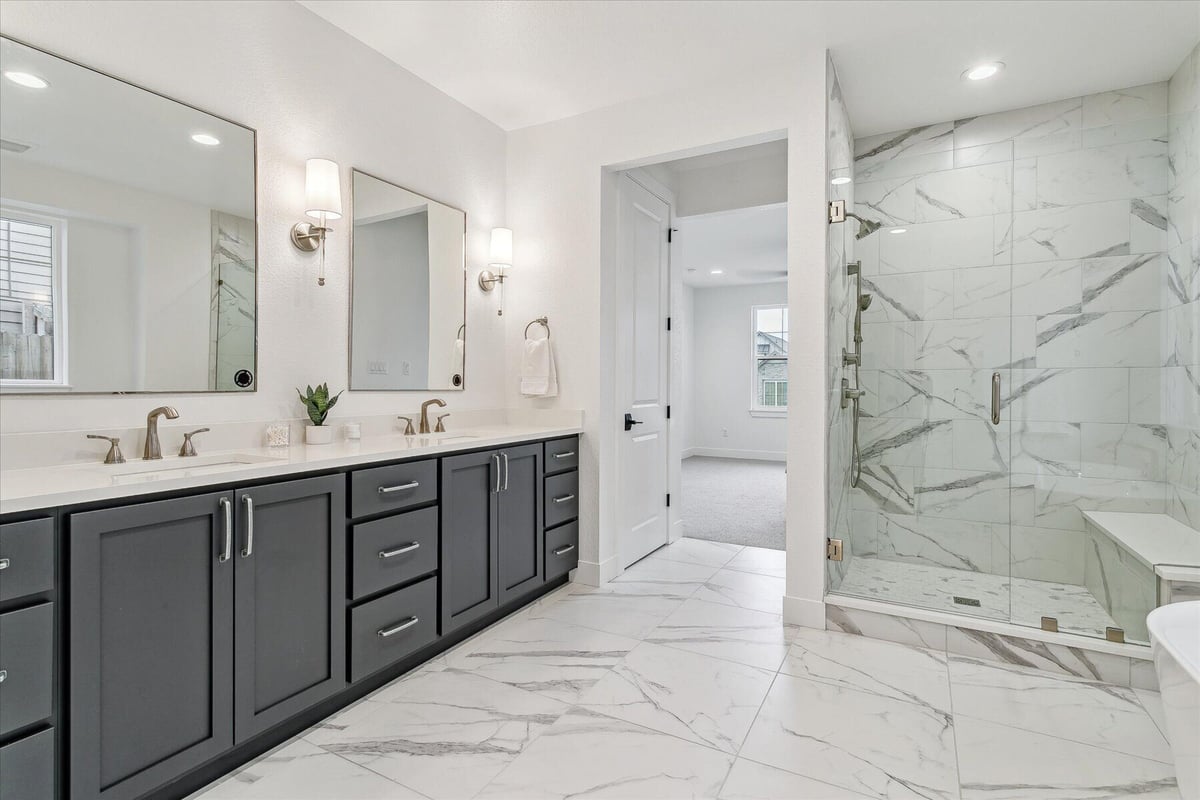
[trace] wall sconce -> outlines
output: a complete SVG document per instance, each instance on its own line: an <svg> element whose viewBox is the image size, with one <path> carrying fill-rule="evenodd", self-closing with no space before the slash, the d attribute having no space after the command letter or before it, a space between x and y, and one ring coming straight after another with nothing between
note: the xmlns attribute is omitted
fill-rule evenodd
<svg viewBox="0 0 1200 800"><path fill-rule="evenodd" d="M489 293L499 284L501 288L500 305L497 314L503 315L503 286L506 276L506 270L512 267L512 230L505 228L493 228L491 234L489 268L480 273L478 283L483 291Z"/></svg>
<svg viewBox="0 0 1200 800"><path fill-rule="evenodd" d="M306 161L305 192L306 214L320 221L315 225L308 222L298 222L291 230L291 238L294 245L303 252L313 252L320 248L321 258L318 276L318 285L325 286L325 236L331 229L326 225L329 220L339 219L342 214L339 167L336 162L327 159L313 158Z"/></svg>

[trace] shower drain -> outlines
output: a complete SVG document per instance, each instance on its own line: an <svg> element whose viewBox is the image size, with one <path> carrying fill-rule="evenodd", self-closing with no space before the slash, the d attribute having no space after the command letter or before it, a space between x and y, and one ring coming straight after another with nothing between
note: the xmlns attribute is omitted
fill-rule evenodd
<svg viewBox="0 0 1200 800"><path fill-rule="evenodd" d="M953 603L961 605L975 607L980 607L980 600L973 598L957 596L953 596Z"/></svg>

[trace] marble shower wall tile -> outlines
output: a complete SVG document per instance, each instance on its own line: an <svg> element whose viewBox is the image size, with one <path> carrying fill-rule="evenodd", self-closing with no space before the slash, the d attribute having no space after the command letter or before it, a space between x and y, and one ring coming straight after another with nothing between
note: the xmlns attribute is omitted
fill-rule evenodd
<svg viewBox="0 0 1200 800"><path fill-rule="evenodd" d="M1082 100L1082 112L1081 123L1084 128L1092 128L1152 118L1163 118L1168 112L1168 86L1166 82L1154 83L1086 96Z"/></svg>
<svg viewBox="0 0 1200 800"><path fill-rule="evenodd" d="M1039 157L1037 164L1037 196L1040 207L1058 207L1167 194L1166 141L1151 139L1121 144L1090 148Z"/></svg>
<svg viewBox="0 0 1200 800"><path fill-rule="evenodd" d="M1082 126L1082 98L1074 98L1046 104L955 121L953 129L954 148L964 148L1012 140L1037 139L1052 135L1078 131Z"/></svg>
<svg viewBox="0 0 1200 800"><path fill-rule="evenodd" d="M1036 366L1042 368L1134 367L1164 366L1162 331L1165 322L1162 311L1139 311L1135 312L1086 313L1074 315L1049 315L1036 320Z"/></svg>
<svg viewBox="0 0 1200 800"><path fill-rule="evenodd" d="M1042 262L1030 264L1013 264L1012 269L1012 292L1010 309L1015 313L1037 315L1078 313L1083 308L1083 262L1075 260Z"/></svg>
<svg viewBox="0 0 1200 800"><path fill-rule="evenodd" d="M1082 272L1082 311L1087 313L1121 311L1150 311L1164 308L1166 285L1167 258L1164 252L1083 260L1081 264Z"/></svg>
<svg viewBox="0 0 1200 800"><path fill-rule="evenodd" d="M994 263L993 217L983 216L924 223L910 227L907 233L898 235L883 230L873 236L879 238L879 264L881 273L902 273L929 270L990 265Z"/></svg>
<svg viewBox="0 0 1200 800"><path fill-rule="evenodd" d="M997 239L997 261L1009 256L1016 263L1110 256L1130 254L1131 200L1117 200L1105 202L1014 212L1012 219L1013 230L1010 244Z"/></svg>
<svg viewBox="0 0 1200 800"><path fill-rule="evenodd" d="M880 550L878 556L889 560L945 567L975 572L1004 573L1008 568L1007 554L998 562L996 558L1008 537L1007 525L983 523L927 516L880 514L878 518Z"/></svg>
<svg viewBox="0 0 1200 800"><path fill-rule="evenodd" d="M1081 423L1081 474L1087 477L1158 481L1166 480L1167 435L1165 426L1156 425Z"/></svg>
<svg viewBox="0 0 1200 800"><path fill-rule="evenodd" d="M872 295L874 299L870 307L863 314L863 323L949 319L955 317L954 300L954 271L944 270L934 272L864 277L862 284L863 291Z"/></svg>
<svg viewBox="0 0 1200 800"><path fill-rule="evenodd" d="M1019 369L1012 371L1012 389L1007 394L1009 409L1013 419L1031 421L1059 421L1126 422L1130 413L1129 369Z"/></svg>
<svg viewBox="0 0 1200 800"><path fill-rule="evenodd" d="M964 167L918 176L915 181L915 222L930 222L1009 213L1012 208L1013 171L1011 164L996 163L983 165Z"/></svg>

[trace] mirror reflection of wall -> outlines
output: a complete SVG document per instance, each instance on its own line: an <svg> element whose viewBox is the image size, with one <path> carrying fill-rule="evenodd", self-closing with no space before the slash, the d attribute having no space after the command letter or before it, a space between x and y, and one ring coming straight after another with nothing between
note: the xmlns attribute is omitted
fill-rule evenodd
<svg viewBox="0 0 1200 800"><path fill-rule="evenodd" d="M0 38L0 108L0 386L5 391L111 392L252 391L255 387L255 133L251 130L8 39ZM7 77L16 71L37 79L18 82Z"/></svg>
<svg viewBox="0 0 1200 800"><path fill-rule="evenodd" d="M463 388L465 339L465 213L357 170L353 171L353 202L350 390L446 390Z"/></svg>

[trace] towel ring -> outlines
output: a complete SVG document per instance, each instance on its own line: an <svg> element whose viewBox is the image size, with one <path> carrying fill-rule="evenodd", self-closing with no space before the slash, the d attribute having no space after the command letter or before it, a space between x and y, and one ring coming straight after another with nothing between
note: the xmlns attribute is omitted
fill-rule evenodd
<svg viewBox="0 0 1200 800"><path fill-rule="evenodd" d="M527 324L524 335L527 340L529 337L529 330L533 325L538 324L542 325L546 331L546 338L550 339L550 330L547 317L543 316L533 320Z"/></svg>

